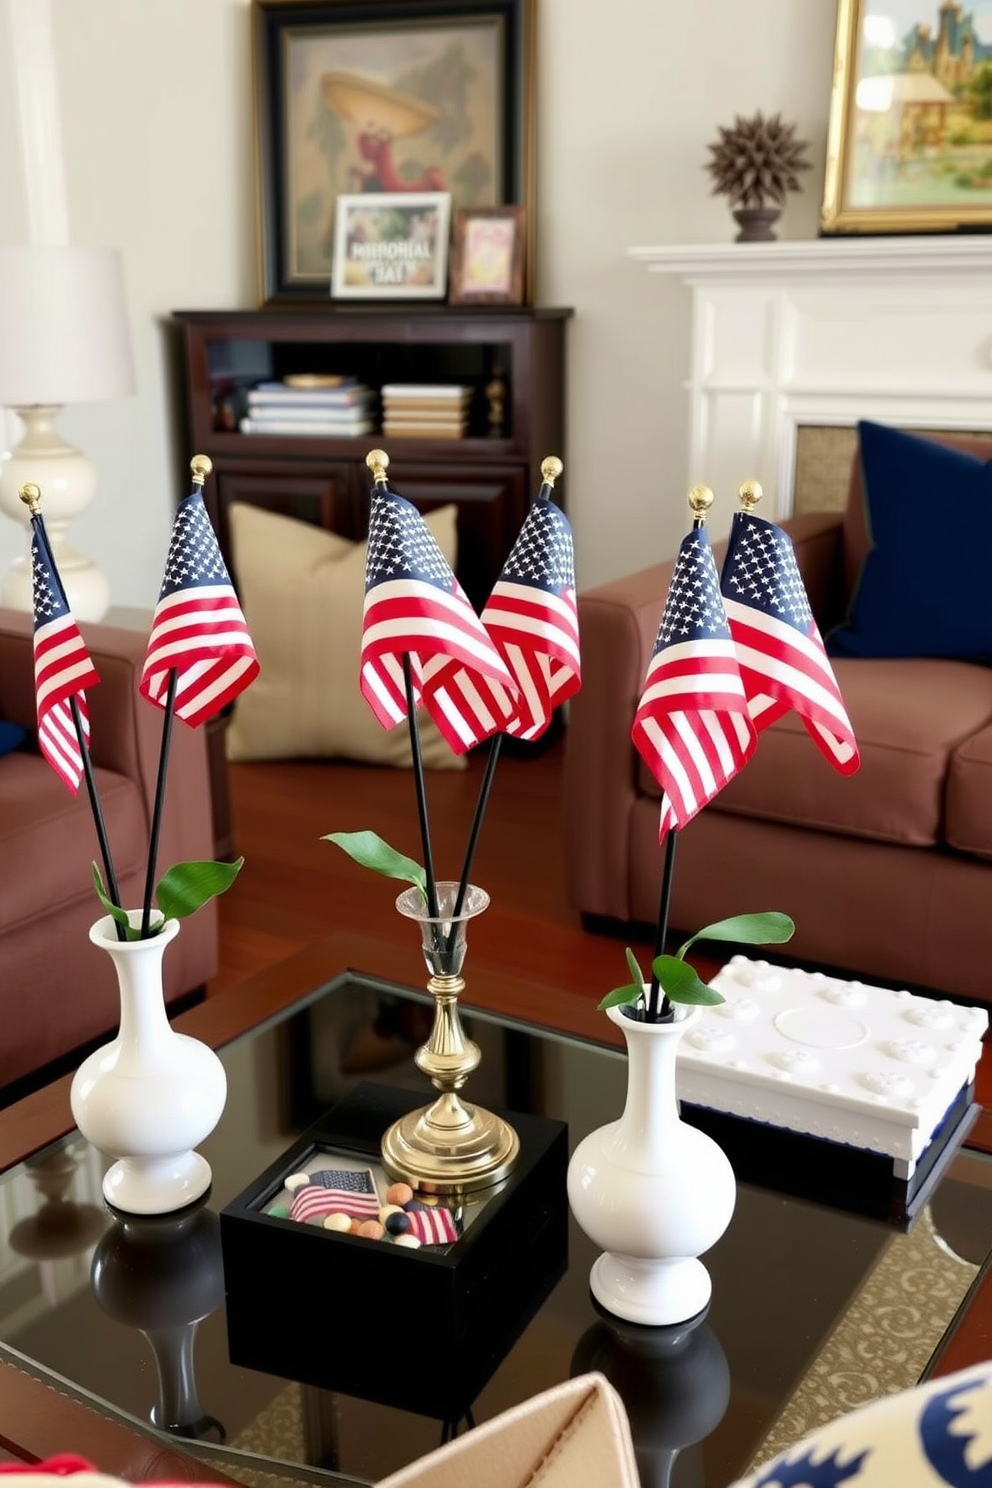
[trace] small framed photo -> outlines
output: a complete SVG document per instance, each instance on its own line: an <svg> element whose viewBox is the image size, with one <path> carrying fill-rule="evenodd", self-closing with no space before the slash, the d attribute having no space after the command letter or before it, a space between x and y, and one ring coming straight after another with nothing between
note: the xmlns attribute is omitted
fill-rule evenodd
<svg viewBox="0 0 992 1488"><path fill-rule="evenodd" d="M524 298L524 282L526 214L522 206L461 209L455 213L450 300L458 304L485 304L522 305Z"/></svg>
<svg viewBox="0 0 992 1488"><path fill-rule="evenodd" d="M440 192L399 192L395 193L339 194L336 203L331 292L332 298L375 299L444 299L446 293L451 195Z"/></svg>

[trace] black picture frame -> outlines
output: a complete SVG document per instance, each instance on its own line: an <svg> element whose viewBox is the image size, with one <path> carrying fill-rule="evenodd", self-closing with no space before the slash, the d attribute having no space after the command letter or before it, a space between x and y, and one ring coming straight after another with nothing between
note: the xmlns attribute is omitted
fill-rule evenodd
<svg viewBox="0 0 992 1488"><path fill-rule="evenodd" d="M535 0L252 0L252 28L260 304L325 303L330 299L336 198L347 189L393 190L400 174L404 189L450 190L453 208L521 205L534 223L534 129ZM443 102L446 66L453 87L463 87L457 124ZM455 74L459 46L476 48L469 84ZM533 236L528 233L525 304L533 282ZM464 86L476 89L465 107ZM396 144L417 138L417 147Z"/></svg>

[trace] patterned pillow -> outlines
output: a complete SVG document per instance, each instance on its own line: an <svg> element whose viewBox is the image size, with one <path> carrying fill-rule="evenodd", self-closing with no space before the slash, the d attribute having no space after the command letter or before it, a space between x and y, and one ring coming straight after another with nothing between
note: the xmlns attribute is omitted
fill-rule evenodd
<svg viewBox="0 0 992 1488"><path fill-rule="evenodd" d="M986 1363L882 1399L831 1422L740 1481L734 1488L832 1488L842 1484L855 1488L982 1488L992 1482L992 1364Z"/></svg>

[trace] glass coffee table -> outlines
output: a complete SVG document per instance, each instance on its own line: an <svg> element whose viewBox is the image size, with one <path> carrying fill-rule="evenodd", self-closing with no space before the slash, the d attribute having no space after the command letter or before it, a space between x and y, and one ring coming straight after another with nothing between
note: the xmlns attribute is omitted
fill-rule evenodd
<svg viewBox="0 0 992 1488"><path fill-rule="evenodd" d="M643 1483L724 1485L826 1419L918 1380L930 1369L980 1293L992 1244L992 1160L980 1152L959 1151L908 1229L750 1184L739 1184L736 1212L726 1235L704 1259L714 1282L710 1311L695 1327L639 1329L598 1313L587 1285L596 1250L569 1219L567 1259L466 1412L422 1415L288 1376L231 1364L218 1216L319 1117L363 1081L431 1096L411 1057L430 1027L431 999L394 975L399 964L414 978L418 963L368 944L349 953L345 937L253 980L242 998L229 995L178 1020L177 1026L220 1043L230 1089L221 1125L201 1148L213 1170L213 1187L204 1207L163 1221L122 1221L103 1205L100 1184L107 1160L71 1131L0 1173L0 1359L109 1417L155 1434L197 1459L194 1473L260 1484L278 1479L375 1481L435 1447L448 1436L574 1374L598 1369L616 1385L627 1404ZM567 1122L569 1147L623 1109L625 1060L590 1001L473 967L470 954L464 1019L485 1056L466 1093L487 1106ZM302 1360L326 1351L346 1377L350 1339L335 1323L335 1253L331 1245L326 1275L305 1312L288 1309L284 1326ZM415 1294L385 1317L368 1296L366 1324L392 1371L405 1358L412 1372L432 1369L432 1331ZM385 963L390 980L353 971L334 974L334 955L353 967ZM10 1151L17 1108L0 1114L0 1150ZM258 1288L278 1294L280 1275L258 1275ZM552 1030L519 1015L530 1007ZM483 997L501 1012L474 1009Z"/></svg>

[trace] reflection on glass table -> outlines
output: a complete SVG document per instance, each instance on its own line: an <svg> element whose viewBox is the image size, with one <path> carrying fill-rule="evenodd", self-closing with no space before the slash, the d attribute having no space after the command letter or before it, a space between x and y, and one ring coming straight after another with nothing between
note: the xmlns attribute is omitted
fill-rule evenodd
<svg viewBox="0 0 992 1488"><path fill-rule="evenodd" d="M102 1160L77 1136L38 1156L56 1168L68 1153L75 1166L67 1198L102 1215L102 1235L91 1271L90 1250L57 1262L29 1258L13 1249L15 1226L50 1204L25 1163L0 1177L0 1340L30 1369L134 1421L180 1432L201 1462L236 1477L275 1461L282 1476L334 1472L371 1483L439 1445L442 1421L261 1370L232 1366L213 1238L218 1214L293 1146L311 1120L364 1081L423 1095L426 1086L412 1059L429 1008L423 994L349 973L318 989L305 1005L234 1042L222 1052L230 1091L224 1118L202 1149L214 1173L213 1190L186 1230L132 1233L101 1205ZM587 1367L599 1367L617 1383L628 1404L645 1483L723 1485L821 1420L919 1379L992 1247L992 1163L980 1154L959 1153L910 1230L743 1183L730 1229L705 1259L714 1284L706 1320L684 1338L640 1337L596 1313L587 1285L595 1248L570 1223L567 1269L503 1359L495 1361L471 1408L477 1423ZM465 1013L484 1054L476 1094L488 1107L568 1122L569 1146L621 1110L626 1081L623 1053L486 1015ZM381 1316L370 1293L364 1325L376 1345L420 1371L431 1368L432 1329L414 1294L399 1312ZM349 1340L335 1325L337 1276L332 1260L305 1316L286 1315L287 1335L300 1350L327 1350L347 1361ZM257 1282L277 1294L283 1278L275 1269ZM204 1430L226 1433L226 1444L194 1440Z"/></svg>
<svg viewBox="0 0 992 1488"><path fill-rule="evenodd" d="M669 1488L678 1454L704 1440L721 1422L730 1400L730 1374L726 1355L704 1316L672 1327L642 1327L605 1314L580 1337L572 1357L571 1372L577 1376L593 1370L601 1372L621 1394L627 1411L642 1488Z"/></svg>
<svg viewBox="0 0 992 1488"><path fill-rule="evenodd" d="M199 1324L219 1307L225 1295L218 1217L200 1201L180 1213L158 1217L118 1215L103 1235L93 1256L91 1283L95 1299L106 1316L143 1334L152 1349L158 1375L159 1399L149 1414L152 1422L164 1430L183 1437L224 1441L224 1427L201 1406L196 1383L194 1345Z"/></svg>

